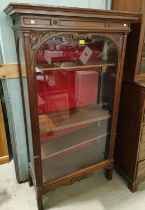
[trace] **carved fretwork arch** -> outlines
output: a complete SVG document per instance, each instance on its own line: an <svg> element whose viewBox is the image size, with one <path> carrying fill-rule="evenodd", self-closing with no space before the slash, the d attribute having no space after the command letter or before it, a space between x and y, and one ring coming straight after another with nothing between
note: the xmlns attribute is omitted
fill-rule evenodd
<svg viewBox="0 0 145 210"><path fill-rule="evenodd" d="M118 56L121 50L122 43L124 35L125 34L115 33L108 34L102 33L91 33L73 32L64 32L46 31L41 31L37 32L33 31L33 32L31 31L30 35L29 33L31 51L32 59L31 66L33 70L35 64L35 60L41 46L50 39L56 36L58 37L63 36L67 38L65 39L71 39L72 41L76 41L79 39L90 39L94 37L100 37L104 38L113 42L117 49L118 54ZM24 35L25 37L25 34ZM28 37L28 34L27 35Z"/></svg>

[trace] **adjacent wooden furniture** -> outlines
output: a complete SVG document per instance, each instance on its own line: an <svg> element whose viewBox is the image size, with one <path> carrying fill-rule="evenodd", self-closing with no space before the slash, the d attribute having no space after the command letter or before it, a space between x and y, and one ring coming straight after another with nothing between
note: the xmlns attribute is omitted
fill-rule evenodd
<svg viewBox="0 0 145 210"><path fill-rule="evenodd" d="M143 3L144 0L136 0L138 1L132 0L126 0L128 1L122 0L112 0L112 9L115 10L123 11L136 12L140 13L141 9L142 9Z"/></svg>
<svg viewBox="0 0 145 210"><path fill-rule="evenodd" d="M8 79L19 78L19 76L18 65L16 64L4 64L0 65L0 79Z"/></svg>
<svg viewBox="0 0 145 210"><path fill-rule="evenodd" d="M69 184L87 177L91 175L98 170L102 169L106 169L106 175L107 179L112 179L113 157L116 133L116 129L122 76L127 34L130 32L130 23L139 21L140 17L138 14L88 9L82 9L76 8L37 6L25 4L10 4L4 11L11 16L13 20L16 40L19 66L22 88L26 126L26 131L28 135L30 176L30 183L35 186L39 210L43 210L42 198L44 193L59 186ZM30 128L32 128L32 137Z"/></svg>
<svg viewBox="0 0 145 210"><path fill-rule="evenodd" d="M121 11L137 12L141 13L143 17L142 16L141 22L136 24L136 23L131 25L132 32L130 33L128 37L126 51L124 69L124 75L123 73L124 78L126 78L130 80L138 80L145 76L144 63L144 53L143 54L142 51L144 52L145 49L144 44L145 44L144 40L145 28L145 0L137 0L139 1L131 0L127 1L123 0L114 0L112 3L112 9L113 9Z"/></svg>
<svg viewBox="0 0 145 210"><path fill-rule="evenodd" d="M0 101L0 164L3 164L9 162L9 156L7 142L6 134L5 129L3 114L1 100Z"/></svg>
<svg viewBox="0 0 145 210"><path fill-rule="evenodd" d="M119 116L117 133L115 153L115 165L119 172L121 172L128 181L128 186L131 191L134 192L137 190L138 184L145 180L145 157L144 128L144 124L145 93L145 0L138 1L132 0L127 1L123 0L114 0L112 7L113 9L129 11L142 13L143 17L141 23L137 24L132 24L131 27L133 30L128 37L126 50L124 70L122 91L120 103Z"/></svg>
<svg viewBox="0 0 145 210"><path fill-rule="evenodd" d="M145 139L144 135L145 125L145 82L139 83L132 82L128 81L124 81L122 87L121 99L120 106L117 135L115 153L115 164L118 170L122 174L127 178L128 182L128 186L131 191L134 192L137 190L138 184L145 180Z"/></svg>

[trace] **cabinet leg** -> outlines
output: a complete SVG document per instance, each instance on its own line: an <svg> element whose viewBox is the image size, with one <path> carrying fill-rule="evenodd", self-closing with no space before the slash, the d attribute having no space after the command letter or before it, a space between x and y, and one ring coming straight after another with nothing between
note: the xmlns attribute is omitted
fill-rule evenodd
<svg viewBox="0 0 145 210"><path fill-rule="evenodd" d="M105 172L105 176L107 179L108 180L112 180L113 170L113 168L109 169L106 169Z"/></svg>
<svg viewBox="0 0 145 210"><path fill-rule="evenodd" d="M29 174L29 181L28 182L30 187L34 186L33 185L33 182L31 176Z"/></svg>
<svg viewBox="0 0 145 210"><path fill-rule="evenodd" d="M41 196L42 197L38 196L37 197L37 202L38 210L44 210L43 205L43 197Z"/></svg>
<svg viewBox="0 0 145 210"><path fill-rule="evenodd" d="M130 183L129 181L128 186L129 190L133 193L135 193L138 189L138 184Z"/></svg>

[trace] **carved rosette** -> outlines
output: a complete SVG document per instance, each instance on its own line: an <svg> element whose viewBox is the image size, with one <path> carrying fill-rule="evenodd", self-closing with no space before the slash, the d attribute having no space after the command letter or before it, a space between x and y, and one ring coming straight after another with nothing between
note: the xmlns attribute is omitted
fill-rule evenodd
<svg viewBox="0 0 145 210"><path fill-rule="evenodd" d="M55 18L54 18L52 19L51 20L51 25L54 26L59 26L59 19Z"/></svg>

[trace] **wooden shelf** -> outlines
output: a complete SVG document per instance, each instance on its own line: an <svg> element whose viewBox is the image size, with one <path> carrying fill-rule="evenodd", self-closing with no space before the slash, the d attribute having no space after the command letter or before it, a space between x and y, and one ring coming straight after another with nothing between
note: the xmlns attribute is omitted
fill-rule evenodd
<svg viewBox="0 0 145 210"><path fill-rule="evenodd" d="M42 160L43 178L43 182L45 182L50 181L74 172L89 166L93 165L102 161L105 159L104 156L105 149L106 145L106 138L101 138L103 139L99 139L96 141L94 141L85 147L86 146L82 146L82 148L76 149L75 149L71 152L64 153L66 154L64 155L54 156L50 158ZM81 153L80 151L81 149Z"/></svg>
<svg viewBox="0 0 145 210"><path fill-rule="evenodd" d="M89 107L85 107L77 109L74 113L70 113L69 114L69 110L67 110L68 113L62 113L62 117L60 111L60 116L56 118L52 116L50 112L50 114L44 114L39 115L39 122L40 130L40 134L45 134L47 133L61 130L74 127L91 123L107 119L111 118L111 115L110 115L108 110L105 110L96 106L87 106Z"/></svg>
<svg viewBox="0 0 145 210"><path fill-rule="evenodd" d="M41 135L41 157L42 159L46 159L53 156L58 155L64 152L64 153L78 146L87 144L92 142L96 140L97 139L104 137L108 135L109 128L111 123L107 120L104 120L100 122L91 123L91 124L79 127L77 126L76 128L70 129L65 130L65 132L60 131L56 132L51 136L44 135L43 138Z"/></svg>
<svg viewBox="0 0 145 210"><path fill-rule="evenodd" d="M41 155L42 160L46 160L46 159L61 155L64 155L69 152L73 152L75 150L80 150L82 147L87 146L93 143L98 139L105 137L109 134L107 133L103 134L105 135L96 136L98 137L87 140L84 142L73 146L57 152L53 153L48 155L49 151L49 149L47 146L47 150L45 147L45 154L42 148L41 152L42 151L41 153L42 157Z"/></svg>
<svg viewBox="0 0 145 210"><path fill-rule="evenodd" d="M63 70L66 71L71 71L86 70L90 70L102 67L102 68L113 67L117 64L113 63L107 63L103 62L105 63L95 64L97 65L93 64L91 65L87 65L79 66L81 65L76 66L64 67L56 67L40 68L41 71L49 71L47 70L52 71L50 70L57 71Z"/></svg>

